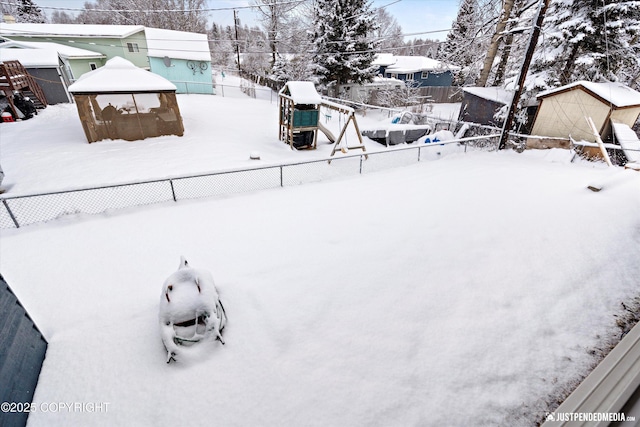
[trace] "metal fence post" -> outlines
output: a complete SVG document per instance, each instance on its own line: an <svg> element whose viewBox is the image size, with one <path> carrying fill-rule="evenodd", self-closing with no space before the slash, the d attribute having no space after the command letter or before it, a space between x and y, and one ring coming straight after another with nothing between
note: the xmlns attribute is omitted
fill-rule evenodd
<svg viewBox="0 0 640 427"><path fill-rule="evenodd" d="M20 226L18 222L12 212L8 205L6 200L3 199L2 202L6 209L16 228L20 228Z"/></svg>
<svg viewBox="0 0 640 427"><path fill-rule="evenodd" d="M359 174L362 174L363 156L364 155L360 155L359 170Z"/></svg>
<svg viewBox="0 0 640 427"><path fill-rule="evenodd" d="M174 202L177 202L175 191L174 187L173 180L169 180L170 185L173 198Z"/></svg>
<svg viewBox="0 0 640 427"><path fill-rule="evenodd" d="M284 166L282 165L280 165L280 186L283 187L283 170Z"/></svg>

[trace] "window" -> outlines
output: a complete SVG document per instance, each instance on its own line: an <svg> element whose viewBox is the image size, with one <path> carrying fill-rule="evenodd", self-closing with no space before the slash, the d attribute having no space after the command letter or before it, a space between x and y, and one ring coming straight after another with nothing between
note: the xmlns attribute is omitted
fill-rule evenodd
<svg viewBox="0 0 640 427"><path fill-rule="evenodd" d="M96 63L89 63L90 69L92 70L96 70L97 68L97 67Z"/></svg>
<svg viewBox="0 0 640 427"><path fill-rule="evenodd" d="M414 75L413 73L409 73L406 75L406 79L407 81L414 80Z"/></svg>
<svg viewBox="0 0 640 427"><path fill-rule="evenodd" d="M423 71L421 75L421 78L424 79L428 79L429 75L429 72L427 71Z"/></svg>
<svg viewBox="0 0 640 427"><path fill-rule="evenodd" d="M139 48L137 43L129 43L128 41L127 45L128 51L131 52L139 52Z"/></svg>

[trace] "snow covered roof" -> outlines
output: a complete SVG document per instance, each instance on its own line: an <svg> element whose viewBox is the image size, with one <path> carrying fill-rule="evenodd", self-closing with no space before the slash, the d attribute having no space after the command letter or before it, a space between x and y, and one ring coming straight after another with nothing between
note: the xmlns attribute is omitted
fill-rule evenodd
<svg viewBox="0 0 640 427"><path fill-rule="evenodd" d="M165 91L176 91L176 86L165 78L137 67L127 60L120 57L114 57L108 61L104 66L90 72L83 74L76 82L69 86L69 92L74 93L131 93Z"/></svg>
<svg viewBox="0 0 640 427"><path fill-rule="evenodd" d="M205 34L187 32L152 28L145 28L148 51L148 56L162 58L166 56L171 58L211 62L211 58L207 35Z"/></svg>
<svg viewBox="0 0 640 427"><path fill-rule="evenodd" d="M0 35L7 36L28 36L33 37L60 36L87 37L97 37L101 36L106 37L124 38L136 33L143 31L145 27L138 25L96 25L62 24L47 24L25 23L4 24L0 22Z"/></svg>
<svg viewBox="0 0 640 427"><path fill-rule="evenodd" d="M394 55L390 53L380 53L375 55L372 65L383 66L387 66L395 63Z"/></svg>
<svg viewBox="0 0 640 427"><path fill-rule="evenodd" d="M281 93L288 91L295 104L318 104L322 103L322 99L316 90L313 82L307 81L289 81L281 91Z"/></svg>
<svg viewBox="0 0 640 427"><path fill-rule="evenodd" d="M617 107L640 106L640 93L623 84L614 82L597 83L585 81L576 81L576 82L560 87L542 92L537 95L538 98L543 98L561 92L567 91L577 87L582 87L592 94Z"/></svg>
<svg viewBox="0 0 640 427"><path fill-rule="evenodd" d="M0 48L0 62L9 61L19 61L24 67L43 67L48 68L60 66L58 53L54 50L32 49L4 48Z"/></svg>
<svg viewBox="0 0 640 427"><path fill-rule="evenodd" d="M484 99L497 102L505 105L511 102L513 98L514 92L498 87L463 87L462 90L478 97Z"/></svg>
<svg viewBox="0 0 640 427"><path fill-rule="evenodd" d="M386 72L399 73L409 73L423 71L435 71L458 70L461 68L459 67L446 64L440 61L422 56L394 56L395 62L386 68Z"/></svg>
<svg viewBox="0 0 640 427"><path fill-rule="evenodd" d="M0 49L6 49L11 48L15 50L21 49L29 49L50 50L54 51L62 57L67 58L105 58L104 54L84 49L74 47L52 42L33 42L13 41L9 41L4 43L0 43Z"/></svg>

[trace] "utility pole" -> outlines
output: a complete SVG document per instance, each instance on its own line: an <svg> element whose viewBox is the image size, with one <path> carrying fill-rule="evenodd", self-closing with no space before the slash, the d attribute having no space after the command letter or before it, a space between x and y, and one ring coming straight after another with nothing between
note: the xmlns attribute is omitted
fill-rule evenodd
<svg viewBox="0 0 640 427"><path fill-rule="evenodd" d="M512 126L515 114L521 95L529 68L537 43L546 11L551 0L540 0L536 20L533 26L528 46L523 61L515 90L514 96L509 108L505 122L502 131L498 147L499 150L504 149Z"/></svg>
<svg viewBox="0 0 640 427"><path fill-rule="evenodd" d="M239 52L238 31L239 18L237 16L237 12L234 8L234 19L235 33L236 45L237 63L239 75L241 73L240 56Z"/></svg>

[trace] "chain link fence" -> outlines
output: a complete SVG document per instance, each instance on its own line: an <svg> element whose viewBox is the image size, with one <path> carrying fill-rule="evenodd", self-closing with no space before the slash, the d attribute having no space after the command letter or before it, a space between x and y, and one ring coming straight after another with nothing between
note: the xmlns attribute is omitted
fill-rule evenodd
<svg viewBox="0 0 640 427"><path fill-rule="evenodd" d="M193 199L298 185L353 175L374 172L414 164L420 161L436 159L447 145L447 152L465 152L469 150L496 150L499 135L492 134L453 141L404 147L382 152L350 154L327 159L189 176L40 194L0 198L0 229L17 228L31 224L48 221L75 214L97 214L116 209L189 199Z"/></svg>

